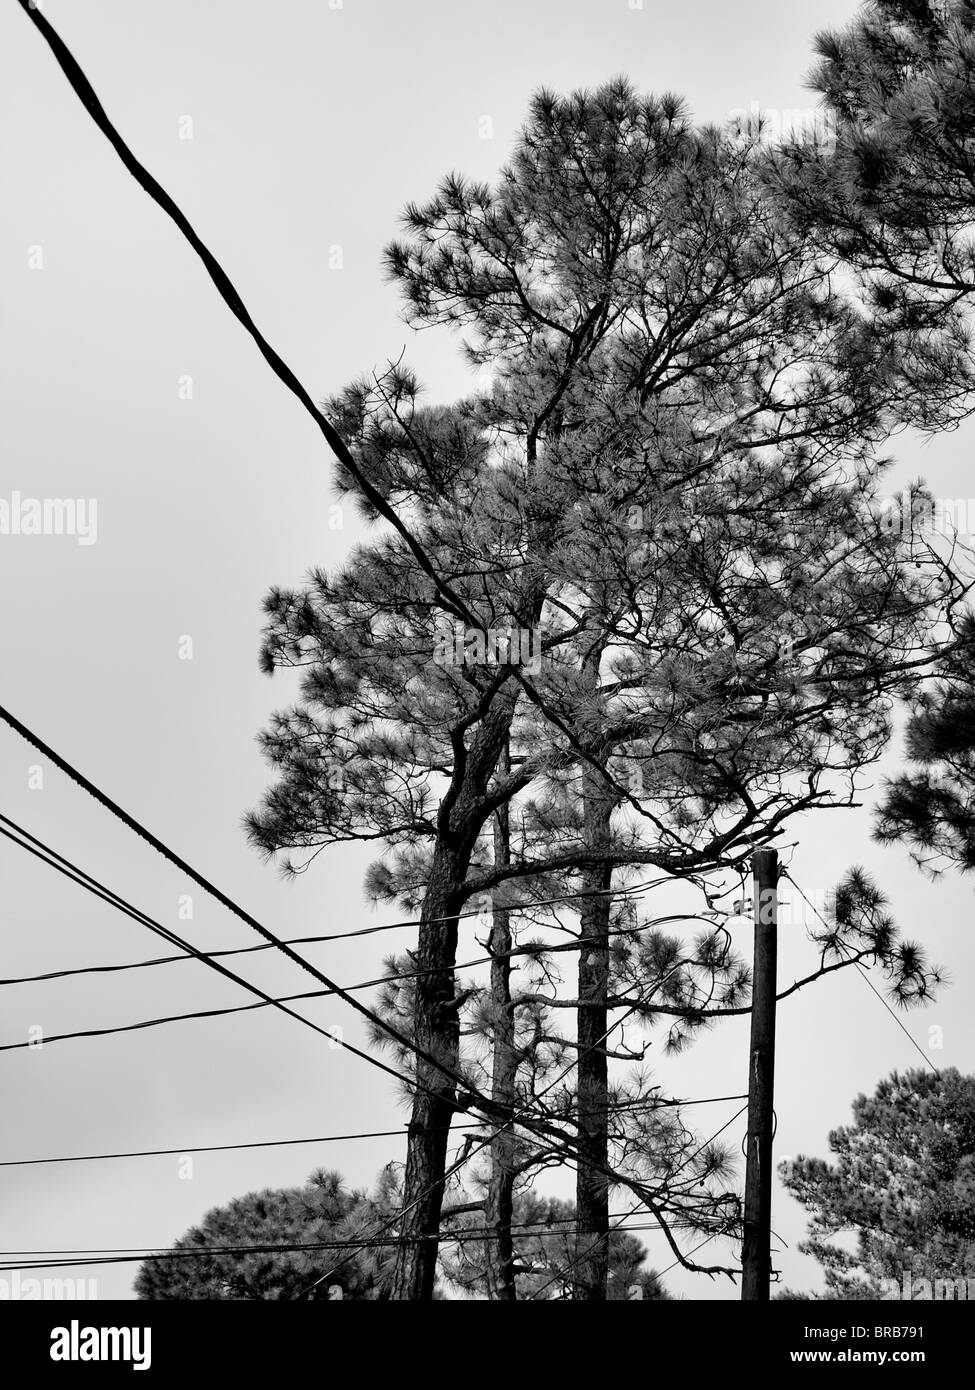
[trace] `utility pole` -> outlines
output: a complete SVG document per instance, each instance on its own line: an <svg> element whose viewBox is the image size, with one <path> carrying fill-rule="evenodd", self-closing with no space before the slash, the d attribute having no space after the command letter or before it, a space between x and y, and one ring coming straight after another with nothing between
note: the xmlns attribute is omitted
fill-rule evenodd
<svg viewBox="0 0 975 1390"><path fill-rule="evenodd" d="M766 1301L770 1300L772 1156L776 992L778 855L775 850L757 850L753 856L754 957L749 1060L748 1110L741 1297L743 1301Z"/></svg>

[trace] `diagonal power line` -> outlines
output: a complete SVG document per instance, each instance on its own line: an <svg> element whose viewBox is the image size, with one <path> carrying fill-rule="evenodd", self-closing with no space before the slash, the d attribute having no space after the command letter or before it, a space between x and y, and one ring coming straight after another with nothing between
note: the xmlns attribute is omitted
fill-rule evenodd
<svg viewBox="0 0 975 1390"><path fill-rule="evenodd" d="M468 1079L451 1072L443 1063L431 1058L410 1040L295 953L218 889L125 812L7 711L0 706L0 716L45 756L126 823L209 892L294 960L325 985L327 991L350 1003L355 1010L377 1024L409 1051L430 1061L432 1065L459 1085L470 1106L496 1118L499 1107L476 1090ZM19 842L34 855L84 887L90 886L82 880L88 879L97 895L112 903L146 926L258 996L267 1005L273 1005L329 1039L331 1043L351 1052L414 1090L432 1093L432 1089L414 1078L407 1076L288 1008L287 1003L277 1000L218 962L212 960L176 934L105 890L80 869L77 878L68 867L45 858L40 850L27 843ZM574 1142L573 1137L557 1126L545 1121L526 1107L520 1112L506 1117L496 1130L471 1149L465 1158L448 1171L447 1178L459 1169L500 1133L516 1124L540 1138L556 1139L571 1151ZM545 1090L550 1089L579 1063L577 1057ZM622 1020L618 1020L606 1032L607 1037ZM636 1006L631 1006L624 1018L634 1011ZM589 1050L601 1044L601 1037ZM55 859L63 858L52 851Z"/></svg>
<svg viewBox="0 0 975 1390"><path fill-rule="evenodd" d="M345 1041L329 1030L289 1008L286 1000L275 998L256 985L202 952L176 933L120 899L117 900L93 880L89 883L83 882L88 876L78 869L78 877L66 866L68 861L54 862L61 857L51 850L51 859L29 843L19 841L0 826L0 832L54 869L118 908L136 921L172 944L180 946L187 953L258 997L261 1002L251 1007L273 1006L328 1039L332 1046L338 1046L356 1055L400 1081L412 1086L418 1084L370 1054ZM14 1044L0 1047L0 1051L13 1050L30 1044ZM128 1030L94 1030L76 1036L95 1035L101 1031L130 1031ZM323 991L315 991L308 995L295 995L293 999L320 995ZM324 993L338 993L333 988Z"/></svg>
<svg viewBox="0 0 975 1390"><path fill-rule="evenodd" d="M475 1093L467 1080L436 1059L295 951L164 843L44 742L9 711L0 705L0 718L79 786L189 878L332 993L403 1047L429 1063L434 1069L458 1084L477 1106L489 1114L496 1113L497 1107L490 1100ZM174 933L145 917L139 917L148 926L260 996L269 1004L273 1002L270 996L224 967L213 961ZM340 1040L282 1004L276 1005L373 1065L403 1080L402 1075L372 1056Z"/></svg>
<svg viewBox="0 0 975 1390"><path fill-rule="evenodd" d="M216 958L271 949L270 945L206 952L195 947L110 889L5 815L0 814L0 834L27 851L92 894L172 943L184 947L181 955L139 962L51 972L37 976L0 980L0 985L39 983L69 977L151 967L195 959L210 965L236 982L250 985L235 974L216 965ZM273 998L254 988L260 999L258 1003L200 1010L160 1017L132 1024L47 1035L45 1043L85 1037L105 1036L176 1022L236 1014L268 1006L335 995L335 989L309 991ZM489 963L498 957L490 955L450 966L395 972L347 986L350 993L394 982L410 980L429 975L470 969ZM580 936L547 948L551 953L580 950L591 938ZM537 954L536 948L520 947L505 954L510 958ZM608 890L603 897L642 892L638 885L628 889ZM31 1043L0 1044L0 1052L30 1047ZM310 941L344 939L341 933L324 937L299 939ZM643 931L642 926L611 933L629 935ZM583 894L570 894L550 901L567 901ZM411 923L396 923L389 926L415 925Z"/></svg>
<svg viewBox="0 0 975 1390"><path fill-rule="evenodd" d="M906 1026L875 987L859 961L853 961L857 969L867 985L927 1065L937 1076L941 1074L939 1068L932 1062ZM784 874L794 886L803 900L822 924L829 931L833 930L806 895L787 869ZM841 948L847 949L843 942L836 942Z"/></svg>
<svg viewBox="0 0 975 1390"><path fill-rule="evenodd" d="M250 946L204 951L183 950L180 954L141 960L56 970L28 976L0 977L0 986L31 984L89 975L124 972L183 962L201 955L214 959L258 953L274 948L274 942ZM58 853L9 817L0 812L0 833L27 850L29 843L65 867L79 884L122 911L130 907L138 920L152 920L116 893ZM530 911L593 897L638 898L655 885L651 880L638 884L608 889L566 893L551 898L510 903L507 907L510 912ZM341 932L286 939L285 946L321 944L419 926L421 919L402 920ZM463 969L495 959L534 954L532 947L518 947L507 953L443 969ZM546 947L551 953L575 950L591 941L589 937L575 936L570 941ZM477 918L483 915L478 908L439 919L431 918L428 924ZM387 979L411 978L425 972L413 971L367 983L383 983ZM615 929L610 935L634 935L645 928ZM657 918L663 923L673 918Z"/></svg>
<svg viewBox="0 0 975 1390"><path fill-rule="evenodd" d="M341 1142L380 1137L397 1137L405 1135L407 1131L405 1126L401 1129L394 1130L325 1135L296 1138L211 1145L186 1144L176 1147L149 1150L112 1152L76 1155L60 1155L36 1158L0 1160L0 1167L19 1167L66 1163L87 1162L214 1152L228 1152L245 1149L278 1147L319 1143ZM743 1094L692 1099L670 1100L654 1099L629 1108L660 1109L722 1103L735 1100L748 1099ZM441 1127L457 1131L483 1128L482 1124L475 1122Z"/></svg>
<svg viewBox="0 0 975 1390"><path fill-rule="evenodd" d="M201 260L219 294L257 346L268 365L314 421L338 461L355 480L367 500L405 542L421 570L432 583L445 610L461 618L477 631L484 631L483 625L473 616L464 601L440 574L418 541L381 492L371 483L336 430L319 410L298 378L258 329L227 273L202 241L180 208L129 148L105 112L89 80L56 30L30 0L18 0L19 5L44 39L76 95L136 181L175 224ZM161 842L89 782L35 739L10 713L0 708L0 716L132 829L236 915L360 1013L409 1050L432 1065L436 1071L460 1084L479 1110L496 1114L498 1106L474 1093L468 1082L424 1051L321 974ZM514 667L511 672L530 700L568 740L577 753L644 815L642 809L627 789L619 788L612 776L580 742L566 722L547 707L524 673ZM500 1129L513 1123L509 1118Z"/></svg>
<svg viewBox="0 0 975 1390"><path fill-rule="evenodd" d="M226 305L251 338L276 377L293 394L318 428L336 459L353 478L367 500L404 541L419 566L434 587L444 611L462 619L471 629L486 634L487 630L450 583L441 576L427 552L391 504L360 467L349 448L291 368L259 330L227 272L199 236L181 208L131 150L107 114L84 71L59 34L31 0L17 0L47 44L76 95L135 180L176 225L201 262ZM540 713L564 735L578 756L642 816L645 812L641 804L582 743L564 719L547 705L520 667L512 667L511 674Z"/></svg>

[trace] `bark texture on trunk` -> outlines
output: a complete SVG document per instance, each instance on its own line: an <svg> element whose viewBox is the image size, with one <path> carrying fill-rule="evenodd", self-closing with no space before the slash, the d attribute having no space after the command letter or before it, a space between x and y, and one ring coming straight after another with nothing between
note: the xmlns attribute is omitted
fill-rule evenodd
<svg viewBox="0 0 975 1390"><path fill-rule="evenodd" d="M511 1230L514 1188L514 1137L510 1127L497 1134L490 1145L490 1171L485 1203L485 1223L491 1234L485 1243L488 1298L493 1301L514 1301L516 1297L513 1242ZM492 1099L506 1110L514 1112L518 1061L515 1045L515 1023L510 990L512 936L509 910L494 902L488 953L492 956L490 979L493 1039L492 1056ZM510 864L509 808L505 805L496 812L494 830L494 852L496 866ZM509 771L508 751L506 747L498 770L505 774Z"/></svg>
<svg viewBox="0 0 975 1390"><path fill-rule="evenodd" d="M454 972L459 914L465 901L465 882L478 834L494 808L486 800L488 785L505 747L514 706L514 698L500 698L478 728L447 795L420 919L416 957L417 971L414 1011L414 1041L434 1062L417 1057L415 1075L420 1088L415 1092L408 1134L403 1209L397 1232L400 1237L389 1296L399 1301L430 1301L434 1293L450 1125L457 1111L457 1082L445 1072L457 1074L459 1064L459 1015Z"/></svg>
<svg viewBox="0 0 975 1390"><path fill-rule="evenodd" d="M398 1249L393 1278L392 1298L407 1301L424 1301L433 1299L449 1130L456 1108L456 1083L430 1062L417 1058L415 1074L420 1087L414 1098L408 1134L403 1213L396 1232L404 1240ZM417 976L413 1035L417 1046L455 1072L459 1057L459 1027L452 968L456 956L457 921L436 921L456 915L456 862L446 854L434 868L421 915L417 970L435 972Z"/></svg>
<svg viewBox="0 0 975 1390"><path fill-rule="evenodd" d="M579 1129L579 1154L576 1189L579 1252L586 1252L576 1267L574 1297L575 1301L603 1301L607 1300L609 1205L608 1152L608 1066L605 1035L608 1027L609 938L610 900L607 896L582 898L581 933L586 942L580 949L578 972L578 1070L577 1109ZM611 806L605 795L605 784L592 772L601 785L591 788L586 807L586 826L590 844L608 843ZM611 882L611 868L602 864L586 871L580 879L583 893L605 893Z"/></svg>
<svg viewBox="0 0 975 1390"><path fill-rule="evenodd" d="M586 762L581 766L584 838L587 848L596 853L606 850L607 860L593 864L582 873L580 887L585 896L581 899L580 924L583 941L579 952L577 1032L578 1054L577 1079L577 1114L579 1129L579 1156L576 1187L578 1247L581 1256L575 1270L573 1301L605 1301L608 1295L609 1195L608 1158L608 1066L606 1034L608 1023L610 888L613 871L608 857L611 841L610 821L616 798L596 765ZM597 705L601 648L597 645L584 657L582 670ZM602 752L599 727L585 745L598 766Z"/></svg>

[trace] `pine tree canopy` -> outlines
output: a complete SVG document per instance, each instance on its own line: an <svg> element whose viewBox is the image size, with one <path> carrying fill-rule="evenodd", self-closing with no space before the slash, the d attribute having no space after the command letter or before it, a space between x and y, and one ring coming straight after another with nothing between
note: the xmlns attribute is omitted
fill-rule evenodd
<svg viewBox="0 0 975 1390"><path fill-rule="evenodd" d="M801 1156L779 1168L786 1188L812 1215L809 1238L800 1248L818 1259L826 1274L826 1298L882 1298L882 1280L892 1280L901 1287L905 1274L930 1281L975 1276L975 1079L950 1068L937 1075L923 1069L895 1072L880 1082L873 1096L860 1095L853 1104L853 1123L829 1134L829 1144L835 1163ZM833 1244L831 1238L845 1232L855 1234L856 1244L852 1251Z"/></svg>

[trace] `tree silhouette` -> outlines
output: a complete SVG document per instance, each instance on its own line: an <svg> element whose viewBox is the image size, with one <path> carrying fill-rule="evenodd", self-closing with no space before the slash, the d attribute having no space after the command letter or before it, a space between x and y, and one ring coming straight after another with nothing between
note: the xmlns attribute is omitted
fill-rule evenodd
<svg viewBox="0 0 975 1390"><path fill-rule="evenodd" d="M492 371L484 391L451 407L421 405L418 384L403 366L349 388L328 407L360 468L404 516L477 625L464 632L408 546L387 533L361 547L336 577L316 573L305 590L269 596L265 667L303 669L299 706L277 717L263 743L279 779L249 823L253 840L268 854L363 839L383 846L366 884L372 896L420 909L411 1039L419 1050L408 1150L396 1296L422 1299L433 1289L449 1125L462 1091L489 1118L510 1116L511 1087L485 1098L462 1051L460 1013L469 997L454 978L459 912L510 884L528 901L581 893L575 1013L577 1061L573 1134L558 1132L576 1162L579 1224L608 1233L613 894L642 865L685 880L744 865L799 810L854 805L857 773L877 759L889 735L890 702L929 661L934 622L960 588L946 563L907 564L907 542L881 525L873 508L881 465L872 452L899 407L902 386L887 352L800 235L785 227L754 173L755 147L712 129L693 131L676 98L641 99L621 80L590 94L536 96L514 154L493 189L452 176L429 204L406 210L407 237L387 257L416 322L464 328L471 361ZM578 1297L606 1297L607 1241L597 1243ZM672 1017L696 1027L701 1006L676 998ZM497 632L519 634L515 653L496 654ZM494 830L508 806L509 846L502 854ZM721 947L702 943L704 969L718 965ZM642 1009L640 980L626 1004ZM653 945L629 963L653 962Z"/></svg>
<svg viewBox="0 0 975 1390"><path fill-rule="evenodd" d="M801 1156L779 1168L786 1188L812 1213L809 1239L799 1248L815 1256L826 1272L826 1298L883 1298L883 1280L893 1280L900 1288L904 1274L931 1280L975 1275L975 1079L950 1068L938 1075L920 1069L897 1073L880 1082L873 1096L860 1095L853 1103L853 1123L829 1134L829 1146L836 1163ZM831 1238L843 1232L856 1233L856 1249L852 1252L833 1245Z"/></svg>
<svg viewBox="0 0 975 1390"><path fill-rule="evenodd" d="M355 1243L383 1211L389 1211L390 1178L384 1174L373 1199L345 1187L343 1177L334 1171L317 1170L302 1187L254 1192L213 1209L173 1245L167 1257L145 1260L134 1283L139 1299L290 1300L305 1296L320 1301L343 1299L377 1299L388 1273L390 1250L370 1247L356 1252ZM274 1247L324 1245L322 1249L273 1249ZM211 1252L179 1259L171 1256L196 1250ZM325 1282L315 1283L336 1266ZM270 1248L246 1251L247 1246Z"/></svg>

